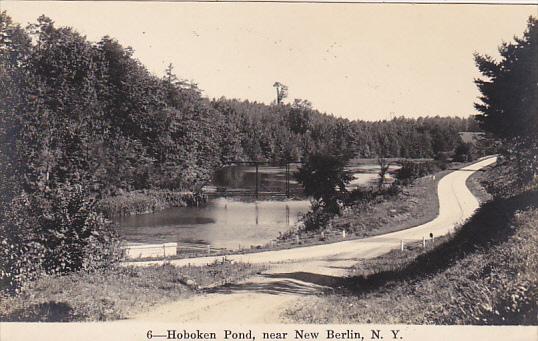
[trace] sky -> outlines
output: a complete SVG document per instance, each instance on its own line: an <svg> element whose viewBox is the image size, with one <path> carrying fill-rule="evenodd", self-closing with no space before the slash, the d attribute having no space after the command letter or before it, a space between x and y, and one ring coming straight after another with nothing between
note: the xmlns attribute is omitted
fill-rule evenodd
<svg viewBox="0 0 538 341"><path fill-rule="evenodd" d="M195 82L208 98L227 97L269 103L277 97L272 83L279 81L289 87L289 102L296 98L309 100L320 111L351 119L378 120L399 116L414 117L432 115L465 117L476 113L473 104L479 94L472 80L479 76L473 60L473 52L498 56L497 48L504 41L512 41L514 35L522 35L529 15L538 16L538 5L461 5L250 3L101 2L27 2L1 1L0 5L16 22L26 25L44 14L54 20L58 26L71 26L94 42L106 35L116 38L122 45L133 47L136 57L154 74L161 76L170 62L179 78Z"/></svg>

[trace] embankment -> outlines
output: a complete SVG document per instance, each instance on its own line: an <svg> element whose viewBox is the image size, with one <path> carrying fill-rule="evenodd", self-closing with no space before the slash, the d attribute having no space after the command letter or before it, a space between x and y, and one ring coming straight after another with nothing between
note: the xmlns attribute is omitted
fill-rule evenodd
<svg viewBox="0 0 538 341"><path fill-rule="evenodd" d="M538 278L538 192L531 192L508 199L500 199L484 204L471 219L444 242L433 249L394 268L385 258L386 267L373 274L358 271L341 283L343 289L339 293L306 300L299 305L287 311L287 315L296 322L313 323L400 323L423 324L538 324ZM398 252L393 252L392 257L398 258Z"/></svg>

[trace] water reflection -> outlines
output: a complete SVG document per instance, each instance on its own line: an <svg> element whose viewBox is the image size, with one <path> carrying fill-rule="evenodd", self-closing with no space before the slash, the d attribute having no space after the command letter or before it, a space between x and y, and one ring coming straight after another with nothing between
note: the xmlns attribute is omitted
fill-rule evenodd
<svg viewBox="0 0 538 341"><path fill-rule="evenodd" d="M121 227L120 232L125 239L132 242L156 243L165 242L196 243L210 244L215 247L236 249L240 243L244 248L253 245L263 245L273 239L281 232L285 232L298 221L298 215L307 211L311 205L308 200L240 202L236 200L221 198L211 200L206 208L177 208L169 209L153 214L124 217L118 220Z"/></svg>
<svg viewBox="0 0 538 341"><path fill-rule="evenodd" d="M132 242L155 243L165 242L196 243L210 244L214 247L236 249L241 244L244 248L253 245L264 245L276 237L281 232L285 232L298 221L298 215L308 211L310 204L308 200L287 200L283 201L265 200L247 202L228 198L214 198L209 201L207 207L195 208L174 208L151 214L119 218L120 234L127 240ZM226 167L217 173L213 183L218 188L252 190L256 185L256 167L244 166ZM258 185L261 191L286 193L286 180L285 167L259 167ZM362 165L358 167L351 167L347 169L353 173L354 179L348 188L375 186L378 165ZM290 181L291 193L302 193L302 188L294 181ZM296 166L292 165L289 173L296 171Z"/></svg>

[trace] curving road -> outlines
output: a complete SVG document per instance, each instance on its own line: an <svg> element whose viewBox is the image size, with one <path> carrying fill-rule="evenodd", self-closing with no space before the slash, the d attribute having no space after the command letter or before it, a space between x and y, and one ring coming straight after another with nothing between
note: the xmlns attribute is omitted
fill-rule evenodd
<svg viewBox="0 0 538 341"><path fill-rule="evenodd" d="M345 275L349 267L357 263L360 259L373 258L400 246L401 241L429 239L430 233L437 237L448 233L471 216L480 204L466 186L466 179L476 171L492 164L496 161L496 157L489 157L464 168L451 172L438 182L438 192L440 209L437 217L430 222L408 229L368 238L321 245L301 247L287 250L279 250L229 256L225 257L233 261L255 263L272 263L271 268L262 274L233 285L216 289L208 293L158 307L152 311L132 317L137 320L192 322L277 323L282 321L279 313L302 296L330 289L327 285L336 277ZM172 264L179 266L188 265L203 265L213 262L223 256L173 260ZM127 265L145 266L162 263L158 261L127 263Z"/></svg>

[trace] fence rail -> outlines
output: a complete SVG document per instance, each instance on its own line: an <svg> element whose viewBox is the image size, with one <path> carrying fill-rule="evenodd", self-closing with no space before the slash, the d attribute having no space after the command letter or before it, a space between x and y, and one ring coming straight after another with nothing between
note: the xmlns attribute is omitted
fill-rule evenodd
<svg viewBox="0 0 538 341"><path fill-rule="evenodd" d="M287 249L297 247L313 246L317 245L324 244L328 241L333 242L348 240L356 240L362 243L390 243L395 245L399 245L399 250L404 251L407 249L419 247L425 248L435 244L435 238L409 239L377 237L372 237L357 240L356 236L354 237L345 231L338 231L322 232L318 234L311 234L307 236L298 236L281 240L272 240L264 245L243 245L238 244L238 249L217 248L208 244L194 243L178 243L148 244L128 245L123 247L127 258L132 259L159 258L188 258L206 256L230 255L236 253L247 253L259 251L263 251Z"/></svg>

